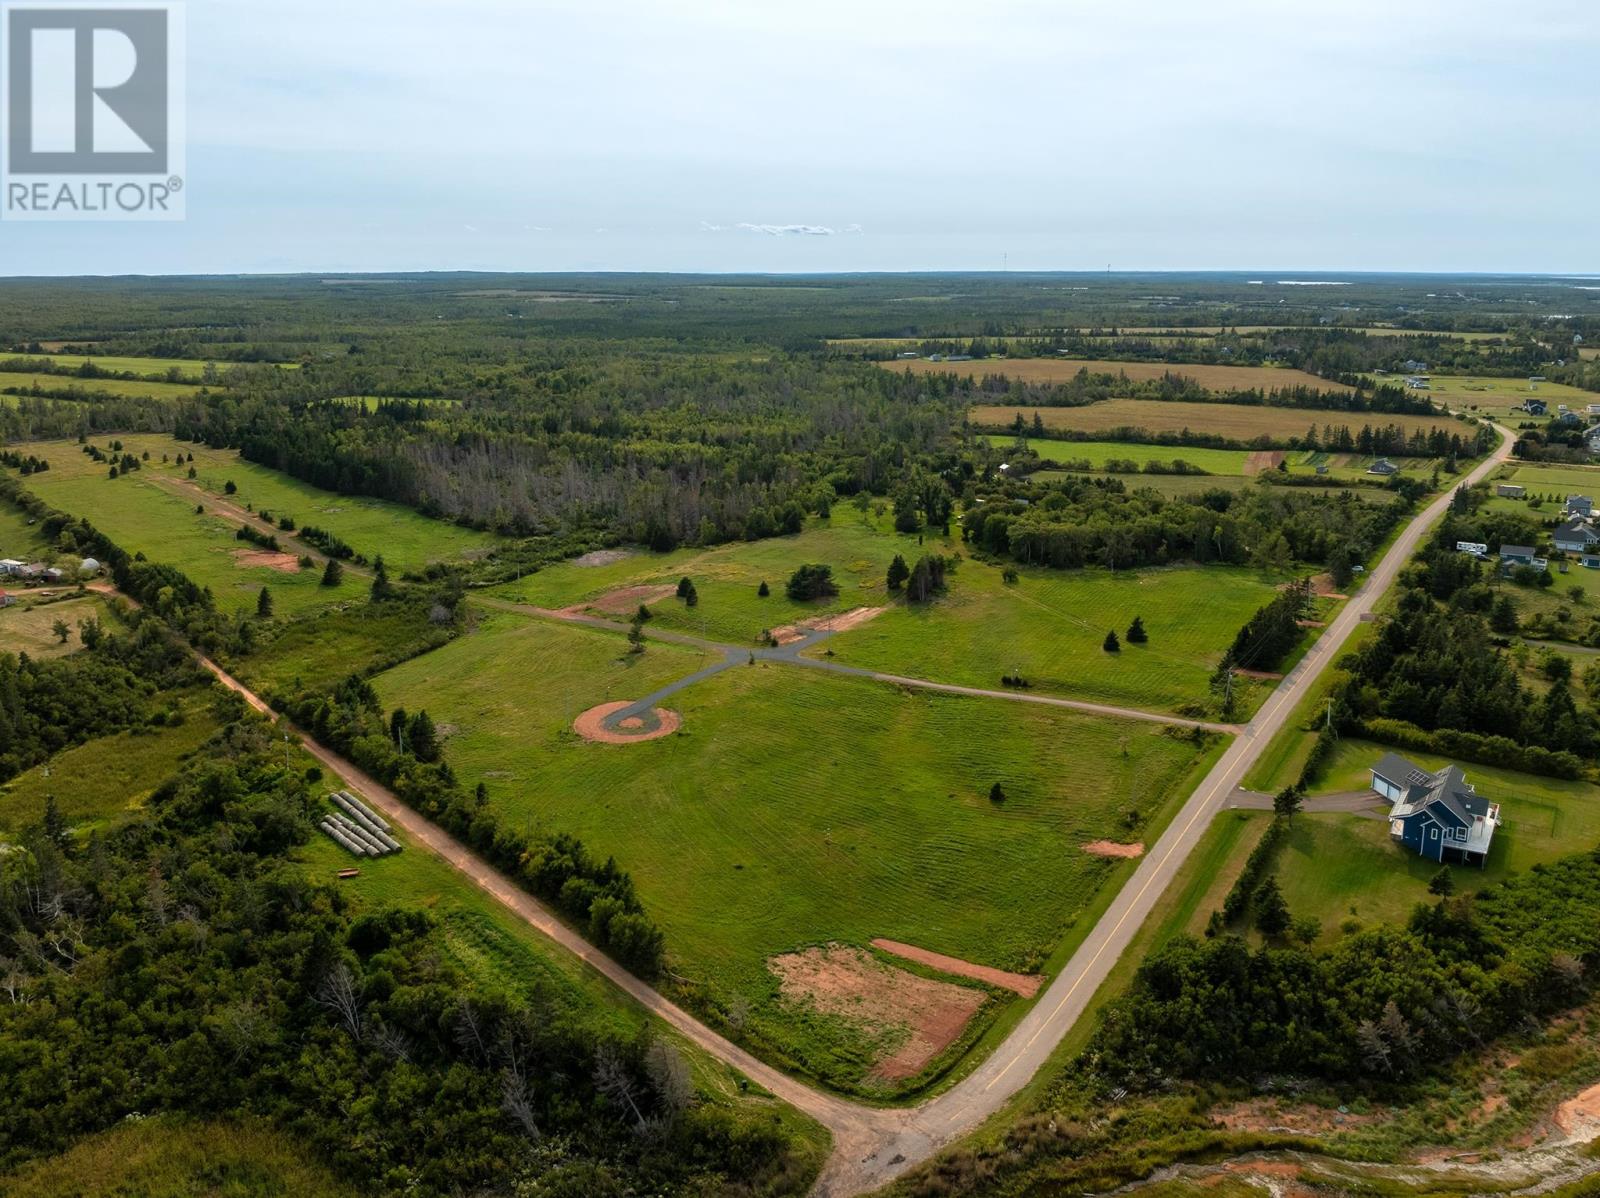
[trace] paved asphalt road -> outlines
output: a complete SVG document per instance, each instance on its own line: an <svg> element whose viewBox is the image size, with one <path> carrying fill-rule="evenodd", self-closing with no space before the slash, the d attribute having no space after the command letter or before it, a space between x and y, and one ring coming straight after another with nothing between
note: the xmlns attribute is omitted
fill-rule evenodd
<svg viewBox="0 0 1600 1198"><path fill-rule="evenodd" d="M452 837L413 812L381 785L301 732L306 748L419 843L434 851L535 928L584 960L699 1047L745 1073L754 1082L821 1122L834 1136L834 1149L814 1192L826 1198L842 1198L880 1187L994 1115L1039 1069L1084 1011L1216 814L1234 800L1244 774L1336 656L1349 634L1373 609L1450 502L1448 491L1408 524L1363 585L1230 746L1143 860L1084 942L1003 1043L969 1075L942 1094L913 1109L874 1109L818 1091L771 1068L708 1028L589 945L550 912ZM1487 476L1508 456L1513 438L1502 429L1502 446L1464 480L1470 484ZM203 663L260 711L267 705L204 657ZM1025 701L1040 698L994 691L994 697ZM575 620L609 628L619 626L587 616ZM1168 718L1111 709L1134 718ZM663 638L705 644L670 634ZM1058 700L1063 706L1094 707ZM736 649L746 661L749 650Z"/></svg>

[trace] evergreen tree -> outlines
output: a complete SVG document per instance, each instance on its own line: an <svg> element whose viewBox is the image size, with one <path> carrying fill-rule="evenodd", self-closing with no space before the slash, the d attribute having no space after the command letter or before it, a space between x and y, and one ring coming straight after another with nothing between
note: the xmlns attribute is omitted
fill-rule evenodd
<svg viewBox="0 0 1600 1198"><path fill-rule="evenodd" d="M1264 935L1270 937L1280 936L1289 928L1291 920L1288 906L1281 893L1275 875L1269 875L1260 885L1254 897L1256 927Z"/></svg>
<svg viewBox="0 0 1600 1198"><path fill-rule="evenodd" d="M417 712L410 720L406 732L412 753L419 761L432 762L439 760L440 748L434 723L426 711L422 710Z"/></svg>
<svg viewBox="0 0 1600 1198"><path fill-rule="evenodd" d="M770 587L764 579L758 586L758 597L765 598L770 595Z"/></svg>
<svg viewBox="0 0 1600 1198"><path fill-rule="evenodd" d="M256 614L259 619L269 619L273 613L273 601L268 588L263 586L258 595Z"/></svg>
<svg viewBox="0 0 1600 1198"><path fill-rule="evenodd" d="M343 568L337 560L330 557L326 561L321 580L321 585L330 588L338 586L342 580Z"/></svg>
<svg viewBox="0 0 1600 1198"><path fill-rule="evenodd" d="M1126 632L1126 640L1131 644L1145 644L1148 640L1148 636L1140 617L1136 616L1133 620Z"/></svg>
<svg viewBox="0 0 1600 1198"><path fill-rule="evenodd" d="M911 571L902 555L896 554L888 568L886 580L888 590L892 592L900 590L910 575Z"/></svg>
<svg viewBox="0 0 1600 1198"><path fill-rule="evenodd" d="M1455 886L1452 872L1448 866L1441 866L1440 870L1429 880L1429 892L1437 896L1446 897L1454 893Z"/></svg>
<svg viewBox="0 0 1600 1198"><path fill-rule="evenodd" d="M681 599L686 597L693 588L693 584L691 580L688 576L682 576L679 581L676 590L676 597Z"/></svg>
<svg viewBox="0 0 1600 1198"><path fill-rule="evenodd" d="M1107 632L1106 636L1103 642L1103 649L1107 652L1119 652L1121 647L1116 632L1113 630Z"/></svg>
<svg viewBox="0 0 1600 1198"><path fill-rule="evenodd" d="M1006 795L1000 782L996 781L993 784L989 793L989 798L991 802L997 804L1002 803L1006 800Z"/></svg>
<svg viewBox="0 0 1600 1198"><path fill-rule="evenodd" d="M383 558L380 554L374 561L374 575L371 587L371 597L373 601L381 601L390 597L393 593L393 586L389 579Z"/></svg>

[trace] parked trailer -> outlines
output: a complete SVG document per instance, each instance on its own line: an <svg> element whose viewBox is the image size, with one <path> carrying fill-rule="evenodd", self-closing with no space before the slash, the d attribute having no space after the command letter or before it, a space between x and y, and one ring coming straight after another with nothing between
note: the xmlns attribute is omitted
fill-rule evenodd
<svg viewBox="0 0 1600 1198"><path fill-rule="evenodd" d="M390 825L363 801L352 793L347 791L334 792L336 797L342 797L348 804L352 805L365 817L375 823L384 831L390 830Z"/></svg>

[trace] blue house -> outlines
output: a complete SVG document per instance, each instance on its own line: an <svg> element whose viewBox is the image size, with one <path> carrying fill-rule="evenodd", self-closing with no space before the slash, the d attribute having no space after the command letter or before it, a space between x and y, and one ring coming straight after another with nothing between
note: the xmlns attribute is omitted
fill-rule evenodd
<svg viewBox="0 0 1600 1198"><path fill-rule="evenodd" d="M1501 823L1500 807L1477 794L1458 767L1451 764L1436 772L1428 771L1391 752L1372 767L1372 790L1393 803L1389 818L1391 839L1408 850L1430 860L1484 865L1495 831Z"/></svg>

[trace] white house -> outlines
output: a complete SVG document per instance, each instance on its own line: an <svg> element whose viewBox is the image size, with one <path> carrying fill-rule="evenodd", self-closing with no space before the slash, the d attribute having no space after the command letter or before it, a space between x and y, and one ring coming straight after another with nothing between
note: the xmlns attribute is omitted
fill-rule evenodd
<svg viewBox="0 0 1600 1198"><path fill-rule="evenodd" d="M16 559L0 559L0 576L7 576L16 575L20 573L24 565L24 563Z"/></svg>

